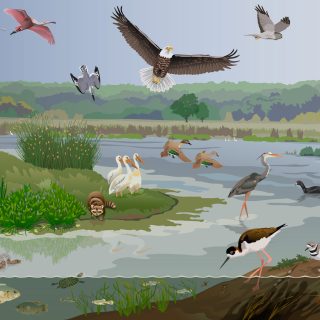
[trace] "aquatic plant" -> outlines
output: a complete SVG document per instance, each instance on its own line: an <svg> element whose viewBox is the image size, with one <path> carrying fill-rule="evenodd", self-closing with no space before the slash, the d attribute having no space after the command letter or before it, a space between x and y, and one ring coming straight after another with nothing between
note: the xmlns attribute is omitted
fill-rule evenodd
<svg viewBox="0 0 320 320"><path fill-rule="evenodd" d="M100 156L99 144L100 138L97 134L94 138L86 132L86 123L77 121L71 122L63 129L55 127L47 118L42 116L29 119L21 123L17 124L14 130L17 136L17 148L21 159L36 166L44 168L61 170L68 168L88 169L92 170L94 165L96 164Z"/></svg>

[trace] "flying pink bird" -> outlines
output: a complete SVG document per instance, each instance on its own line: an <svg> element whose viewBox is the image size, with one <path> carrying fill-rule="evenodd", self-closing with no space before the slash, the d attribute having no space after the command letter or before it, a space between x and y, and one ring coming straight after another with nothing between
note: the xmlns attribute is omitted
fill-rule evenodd
<svg viewBox="0 0 320 320"><path fill-rule="evenodd" d="M46 25L49 24L55 24L56 22L51 21L39 22L29 16L25 10L18 9L14 9L6 8L4 12L12 16L20 25L15 28L15 32L14 30L10 35L14 34L21 31L29 29L30 30L36 33L49 42L49 44L54 44L55 42L53 35L50 30Z"/></svg>

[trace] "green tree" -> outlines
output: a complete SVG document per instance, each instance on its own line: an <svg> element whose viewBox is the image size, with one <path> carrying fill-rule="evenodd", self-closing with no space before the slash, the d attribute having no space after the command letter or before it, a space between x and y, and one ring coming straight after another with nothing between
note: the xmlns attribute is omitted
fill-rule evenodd
<svg viewBox="0 0 320 320"><path fill-rule="evenodd" d="M198 109L196 115L197 118L203 122L204 120L205 119L209 117L209 110L207 106L204 102L202 102L198 104Z"/></svg>
<svg viewBox="0 0 320 320"><path fill-rule="evenodd" d="M189 117L198 113L198 99L195 94L185 94L177 100L173 102L169 109L171 109L173 113L177 114L184 118L186 122L188 122Z"/></svg>

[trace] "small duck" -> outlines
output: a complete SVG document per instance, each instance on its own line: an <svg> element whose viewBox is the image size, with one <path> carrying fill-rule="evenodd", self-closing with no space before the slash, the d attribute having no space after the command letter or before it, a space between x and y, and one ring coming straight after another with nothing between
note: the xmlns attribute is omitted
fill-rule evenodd
<svg viewBox="0 0 320 320"><path fill-rule="evenodd" d="M307 251L308 250L310 255L312 259L316 260L320 260L320 247L318 243L312 242L308 242L310 243L307 243L305 251Z"/></svg>
<svg viewBox="0 0 320 320"><path fill-rule="evenodd" d="M191 160L181 151L181 147L185 144L191 145L190 141L188 140L182 140L179 142L174 141L172 140L168 140L165 144L161 153L161 157L165 157L169 155L174 159L176 156L180 158L182 161L187 162L191 162Z"/></svg>
<svg viewBox="0 0 320 320"><path fill-rule="evenodd" d="M305 194L320 194L320 186L318 186L306 187L304 183L300 180L298 180L297 182L296 180L296 185L299 185L302 189Z"/></svg>
<svg viewBox="0 0 320 320"><path fill-rule="evenodd" d="M139 162L144 165L144 161L137 152L133 156L133 160L135 164L136 169L133 170L128 188L131 193L132 194L136 192L141 188L142 182L140 167Z"/></svg>
<svg viewBox="0 0 320 320"><path fill-rule="evenodd" d="M127 174L121 174L114 179L110 185L109 190L109 194L116 193L116 197L120 193L122 197L122 192L129 186L131 179L132 169L131 171L130 165L136 168L135 163L129 158L130 157L126 155L122 157L123 162L127 170Z"/></svg>
<svg viewBox="0 0 320 320"><path fill-rule="evenodd" d="M109 172L107 178L108 184L110 185L113 180L123 172L122 165L123 164L122 157L119 155L117 155L115 159L117 164L117 168Z"/></svg>
<svg viewBox="0 0 320 320"><path fill-rule="evenodd" d="M202 151L196 155L194 165L193 163L193 168L195 169L200 167L201 165L206 167L207 168L210 166L216 168L221 168L222 166L220 163L213 159L214 156L219 157L219 154L215 151L210 152Z"/></svg>

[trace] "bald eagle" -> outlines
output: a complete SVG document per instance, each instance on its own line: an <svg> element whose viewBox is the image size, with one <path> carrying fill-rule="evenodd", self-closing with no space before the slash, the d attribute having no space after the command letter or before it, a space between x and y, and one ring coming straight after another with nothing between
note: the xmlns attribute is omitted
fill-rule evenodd
<svg viewBox="0 0 320 320"><path fill-rule="evenodd" d="M128 44L151 66L140 70L140 75L142 83L153 92L164 92L170 89L175 83L170 74L176 74L181 75L192 74L192 75L225 70L229 69L237 63L235 60L238 57L237 50L233 50L228 54L222 57L216 57L208 55L189 55L173 54L173 48L170 44L161 49L141 31L127 19L122 10L122 7L116 7L112 17L115 21L114 23L120 31Z"/></svg>

